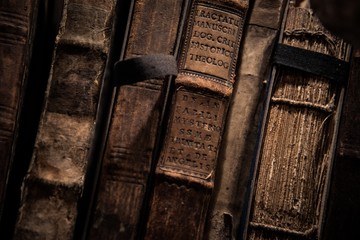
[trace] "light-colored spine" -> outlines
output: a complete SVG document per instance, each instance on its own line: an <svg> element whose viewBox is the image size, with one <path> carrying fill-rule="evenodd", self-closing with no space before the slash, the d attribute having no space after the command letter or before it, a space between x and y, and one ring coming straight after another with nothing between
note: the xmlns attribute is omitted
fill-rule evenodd
<svg viewBox="0 0 360 240"><path fill-rule="evenodd" d="M215 183L213 202L207 219L208 225L208 234L207 238L212 240L223 239L239 239L238 232L240 223L242 207L246 205L246 187L250 178L251 166L255 152L257 134L259 122L259 115L262 110L262 95L266 88L266 80L269 76L271 65L271 55L277 39L286 2L282 0L274 1L265 0L267 1L256 0L253 7L249 12L249 24L246 29L240 67L237 70L237 80L235 84L233 96L230 106L223 138L221 151L219 155L219 167L217 171L217 180Z"/></svg>

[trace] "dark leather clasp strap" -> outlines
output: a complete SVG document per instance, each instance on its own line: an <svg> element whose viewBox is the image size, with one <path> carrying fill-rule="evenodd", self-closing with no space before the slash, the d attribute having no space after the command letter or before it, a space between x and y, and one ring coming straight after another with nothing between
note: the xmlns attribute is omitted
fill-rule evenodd
<svg viewBox="0 0 360 240"><path fill-rule="evenodd" d="M131 84L148 79L161 78L171 75L176 76L178 72L177 63L176 59L173 55L155 54L125 60L116 62L114 66L114 81L116 86Z"/></svg>
<svg viewBox="0 0 360 240"><path fill-rule="evenodd" d="M283 44L278 44L275 50L274 59L274 63L304 71L310 73L325 77L334 81L341 82L346 81L348 73L349 65L347 62L343 61L331 56L316 52L299 48L294 47Z"/></svg>

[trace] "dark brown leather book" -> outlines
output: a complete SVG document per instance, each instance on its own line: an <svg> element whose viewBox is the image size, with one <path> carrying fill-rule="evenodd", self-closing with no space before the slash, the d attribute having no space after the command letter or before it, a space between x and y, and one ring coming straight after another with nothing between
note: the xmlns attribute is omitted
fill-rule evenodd
<svg viewBox="0 0 360 240"><path fill-rule="evenodd" d="M81 195L89 148L92 140L98 97L109 49L109 40L111 36L112 24L112 18L115 7L115 1L69 0L65 2L60 29L56 41L56 50L54 55L44 108L38 132L32 160L28 173L23 184L21 206L14 239L72 239L77 213L78 201Z"/></svg>
<svg viewBox="0 0 360 240"><path fill-rule="evenodd" d="M360 197L359 184L360 186L360 174L359 176L360 166L360 100L359 96L360 94L360 50L357 48L353 50L351 62L351 68L349 74L349 81L346 92L339 130L339 135L334 164L332 170L332 174L328 200L328 204L326 213L325 224L323 231L323 239L329 240L342 239L360 239L360 234L357 223L360 221L359 207Z"/></svg>
<svg viewBox="0 0 360 240"><path fill-rule="evenodd" d="M17 137L18 122L27 79L28 69L31 56L32 41L36 24L37 0L15 0L13 1L1 1L0 4L0 219L2 214L7 182L8 178L8 174L14 155L14 149Z"/></svg>
<svg viewBox="0 0 360 240"><path fill-rule="evenodd" d="M257 176L253 194L251 214L245 239L317 239L321 237L322 224L332 159L335 146L344 89L346 81L346 64L343 60L348 60L349 52L348 45L342 40L329 33L307 7L306 1L289 1L282 35L273 59L277 63L270 85L269 103L259 159L257 166Z"/></svg>
<svg viewBox="0 0 360 240"><path fill-rule="evenodd" d="M202 239L206 216L213 187L218 154L224 128L224 124L230 97L232 93L238 62L239 48L242 37L244 22L248 7L248 1L200 1L192 1L190 13L188 18L185 36L181 52L179 74L175 81L175 89L172 101L168 125L156 170L155 183L149 210L149 217L146 230L145 239Z"/></svg>
<svg viewBox="0 0 360 240"><path fill-rule="evenodd" d="M275 1L271 0L256 0L248 13L249 21L245 28L244 43L241 55L240 66L237 70L237 79L235 83L233 95L224 129L224 134L218 159L218 166L216 172L216 177L213 197L209 213L207 218L206 239L239 239L238 232L241 216L241 210L246 203L246 189L250 176L250 169L256 150L256 142L259 125L259 115L261 114L266 87L266 82L263 80L269 78L271 66L271 58L272 52L277 41L281 24L286 1L284 0Z"/></svg>
<svg viewBox="0 0 360 240"><path fill-rule="evenodd" d="M102 163L96 197L92 211L93 215L89 223L87 239L135 239L141 234L139 226L143 216L142 209L157 139L156 138L161 120L162 111L165 104L164 100L167 89L167 85L163 78L146 80L138 83L118 87L114 101L114 106L103 156ZM154 54L176 55L181 35L181 23L182 15L186 13L186 1L170 0L136 0L129 21L131 23L124 55L124 60ZM121 84L122 79L117 79Z"/></svg>

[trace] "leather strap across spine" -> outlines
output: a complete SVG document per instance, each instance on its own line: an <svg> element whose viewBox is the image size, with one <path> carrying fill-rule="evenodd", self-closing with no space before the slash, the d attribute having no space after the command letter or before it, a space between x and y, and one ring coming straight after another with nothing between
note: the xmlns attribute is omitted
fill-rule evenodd
<svg viewBox="0 0 360 240"><path fill-rule="evenodd" d="M177 63L176 59L173 55L155 54L125 60L116 62L114 66L114 84L118 86L123 85L131 84L148 79L159 78L171 75L176 76L178 72Z"/></svg>
<svg viewBox="0 0 360 240"><path fill-rule="evenodd" d="M316 52L295 47L279 43L275 49L274 58L274 63L277 64L297 69L306 72L325 77L334 81L339 82L344 82L347 78L349 68L349 64L347 62L328 55Z"/></svg>

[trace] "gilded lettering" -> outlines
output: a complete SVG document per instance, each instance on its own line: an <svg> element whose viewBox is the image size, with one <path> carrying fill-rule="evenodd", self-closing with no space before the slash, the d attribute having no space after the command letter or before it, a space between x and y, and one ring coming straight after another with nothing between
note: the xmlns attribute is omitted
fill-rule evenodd
<svg viewBox="0 0 360 240"><path fill-rule="evenodd" d="M175 100L176 106L171 115L172 122L168 131L170 138L167 138L165 146L161 153L160 162L160 167L164 169L171 169L171 171L179 171L183 174L193 174L206 178L214 167L216 157L221 136L221 130L222 119L225 109L225 105L223 101L210 95L205 95L205 93L196 93L184 88L179 88L175 93Z"/></svg>
<svg viewBox="0 0 360 240"><path fill-rule="evenodd" d="M213 54L220 54L225 56L228 57L232 58L233 57L235 53L234 52L227 49L223 47L219 47L213 46L203 43L201 43L197 41L191 41L190 44L190 48L198 49L202 51L209 52Z"/></svg>
<svg viewBox="0 0 360 240"><path fill-rule="evenodd" d="M203 135L201 131L199 131L191 129L186 129L182 128L180 129L179 130L179 134L182 135L190 136L196 139L203 140L207 140L206 139L207 134L204 139L202 138L202 134Z"/></svg>
<svg viewBox="0 0 360 240"><path fill-rule="evenodd" d="M232 48L234 48L236 43L237 42L231 41L233 40L227 39L228 38L222 36L218 36L217 39L217 41L218 43L226 45Z"/></svg>
<svg viewBox="0 0 360 240"><path fill-rule="evenodd" d="M194 31L193 36L193 37L197 38L206 39L212 41L214 41L213 35L210 33L202 32Z"/></svg>
<svg viewBox="0 0 360 240"><path fill-rule="evenodd" d="M243 14L241 13L228 12L227 10L216 7L206 6L202 4L197 4L192 13L192 18L193 20L189 25L190 30L186 37L186 50L183 58L181 64L182 69L201 73L205 73L213 77L221 78L227 80L233 80L235 68L234 68L239 45L239 39L241 31L240 27Z"/></svg>
<svg viewBox="0 0 360 240"><path fill-rule="evenodd" d="M198 159L205 160L206 162L207 158L207 154L196 152L195 154L195 158Z"/></svg>
<svg viewBox="0 0 360 240"><path fill-rule="evenodd" d="M202 132L198 131L194 131L194 137L199 139L203 139L202 138L201 135L202 137Z"/></svg>
<svg viewBox="0 0 360 240"><path fill-rule="evenodd" d="M199 55L195 55L190 53L189 56L190 56L190 60L195 61L202 62L204 63L213 65L222 67L226 69L230 68L229 67L229 63L227 62L222 61L224 60L213 58L215 57L210 57Z"/></svg>
<svg viewBox="0 0 360 240"><path fill-rule="evenodd" d="M204 138L205 141L211 141L212 139L210 134L206 134Z"/></svg>
<svg viewBox="0 0 360 240"><path fill-rule="evenodd" d="M181 123L181 117L177 116L175 116L175 123Z"/></svg>
<svg viewBox="0 0 360 240"><path fill-rule="evenodd" d="M216 23L213 23L205 21L194 21L194 24L192 25L205 29L209 29L220 32L226 34L233 35L233 37L236 33L237 29L232 27L230 27Z"/></svg>
<svg viewBox="0 0 360 240"><path fill-rule="evenodd" d="M234 18L220 13L212 12L204 10L198 11L200 10L196 10L195 12L195 16L202 18L206 18L209 19L223 23L230 24L239 27L240 25L240 21Z"/></svg>

